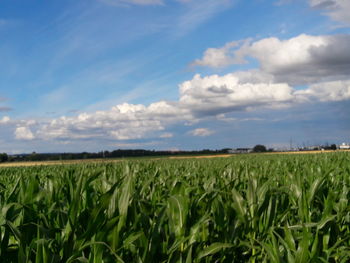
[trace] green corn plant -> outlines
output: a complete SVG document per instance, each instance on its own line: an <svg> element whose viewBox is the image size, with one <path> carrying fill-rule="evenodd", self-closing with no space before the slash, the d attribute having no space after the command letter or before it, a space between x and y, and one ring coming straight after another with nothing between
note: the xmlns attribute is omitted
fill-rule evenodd
<svg viewBox="0 0 350 263"><path fill-rule="evenodd" d="M350 262L350 153L331 153L318 155L248 155L222 159L154 160L142 160L50 166L0 168L0 262L30 262L34 263L77 262L187 262L201 263L214 262Z"/></svg>

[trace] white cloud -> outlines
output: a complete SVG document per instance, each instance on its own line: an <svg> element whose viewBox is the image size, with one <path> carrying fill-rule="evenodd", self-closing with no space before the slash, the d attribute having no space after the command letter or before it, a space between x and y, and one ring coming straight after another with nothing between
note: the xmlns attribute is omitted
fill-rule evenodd
<svg viewBox="0 0 350 263"><path fill-rule="evenodd" d="M128 140L145 138L150 137L155 137L156 134L164 130L165 125L171 123L176 122L181 118L186 119L186 111L174 107L173 103L161 101L152 104L147 107L143 105L136 105L124 103L116 106L107 111L98 111L94 113L83 113L73 117L63 117L55 119L48 123L44 124L38 129L37 136L43 139L59 139L63 140L74 139L81 139L98 138L120 140ZM162 135L158 135L160 138Z"/></svg>
<svg viewBox="0 0 350 263"><path fill-rule="evenodd" d="M222 76L216 75L202 77L197 74L192 80L184 82L180 86L180 105L190 110L194 115L199 116L217 115L217 114L236 111L244 111L251 108L264 107L274 108L289 104L296 101L296 97L294 96L292 87L285 83L276 83L264 82L258 83L250 82L246 79L240 79L239 75L233 73Z"/></svg>
<svg viewBox="0 0 350 263"><path fill-rule="evenodd" d="M160 135L160 138L172 138L173 136L173 134L171 133L164 133Z"/></svg>
<svg viewBox="0 0 350 263"><path fill-rule="evenodd" d="M234 48L249 44L249 40L244 40L246 41L236 41L230 42L224 45L223 47L219 48L208 48L204 53L203 58L195 60L192 64L192 65L197 66L206 66L216 68L224 67L229 65L245 63L244 59L241 56L241 58L235 54L233 50Z"/></svg>
<svg viewBox="0 0 350 263"><path fill-rule="evenodd" d="M318 81L322 78L324 79L345 76L347 77L350 72L350 35L320 36L301 35L287 40L280 40L276 38L270 38L261 40L254 43L245 51L245 46L241 51L247 55L258 59L261 65L263 71L274 75L278 81L286 81L292 84L306 84Z"/></svg>
<svg viewBox="0 0 350 263"><path fill-rule="evenodd" d="M314 36L302 34L296 37L285 40L281 40L277 38L267 38L250 43L245 42L238 47L229 43L222 48L218 48L215 52L208 50L205 52L203 58L194 62L196 65L217 67L220 66L226 66L230 64L245 63L244 58L249 57L255 58L259 61L262 72L273 75L276 82L286 82L292 85L310 84L319 81L329 81L341 78L347 78L350 73L350 35L344 35ZM208 56L208 53L221 53L220 59L216 56Z"/></svg>
<svg viewBox="0 0 350 263"><path fill-rule="evenodd" d="M34 136L30 129L27 127L17 127L15 131L15 135L16 139L23 140L30 140L34 139Z"/></svg>
<svg viewBox="0 0 350 263"><path fill-rule="evenodd" d="M189 132L192 136L195 136L206 137L211 135L215 133L211 130L206 128L198 128L196 129L195 129Z"/></svg>
<svg viewBox="0 0 350 263"><path fill-rule="evenodd" d="M309 3L311 7L323 10L325 10L324 14L330 17L331 19L344 25L350 26L350 1L346 0L309 0Z"/></svg>
<svg viewBox="0 0 350 263"><path fill-rule="evenodd" d="M0 118L0 124L6 124L10 122L10 118L8 116L4 116L1 120Z"/></svg>
<svg viewBox="0 0 350 263"><path fill-rule="evenodd" d="M297 91L296 93L302 96L305 96L316 99L323 102L328 101L341 101L350 99L350 80L346 81L336 81L320 83L310 85L309 89Z"/></svg>

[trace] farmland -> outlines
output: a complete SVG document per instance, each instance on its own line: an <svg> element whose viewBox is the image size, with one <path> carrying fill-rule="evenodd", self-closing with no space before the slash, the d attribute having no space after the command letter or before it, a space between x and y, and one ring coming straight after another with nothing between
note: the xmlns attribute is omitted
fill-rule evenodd
<svg viewBox="0 0 350 263"><path fill-rule="evenodd" d="M108 162L26 167L0 167L0 262L179 262L350 262L350 256L350 153L343 152L311 155L249 155L210 159L138 160L108 163Z"/></svg>

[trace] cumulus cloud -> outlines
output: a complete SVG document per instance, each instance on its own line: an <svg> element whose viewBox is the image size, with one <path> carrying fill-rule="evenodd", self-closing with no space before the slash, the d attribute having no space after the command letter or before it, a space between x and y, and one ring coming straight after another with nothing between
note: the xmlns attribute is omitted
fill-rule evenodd
<svg viewBox="0 0 350 263"><path fill-rule="evenodd" d="M211 67L216 68L224 67L229 65L236 64L244 63L245 62L243 58L239 56L240 55L233 51L234 48L249 45L249 40L245 40L243 41L236 41L230 42L228 43L224 46L220 48L208 48L204 53L203 58L195 60L192 64L194 66L207 66Z"/></svg>
<svg viewBox="0 0 350 263"><path fill-rule="evenodd" d="M15 138L21 140L30 140L34 139L34 136L31 130L27 127L17 127L15 131Z"/></svg>
<svg viewBox="0 0 350 263"><path fill-rule="evenodd" d="M348 77L350 70L350 35L318 36L301 35L287 40L280 40L276 38L270 38L261 40L254 43L245 52L242 48L242 52L255 58L260 62L262 70L274 75L278 81L286 81L292 84L307 84L323 80L342 77Z"/></svg>
<svg viewBox="0 0 350 263"><path fill-rule="evenodd" d="M350 35L338 35L314 36L302 34L296 37L285 40L281 40L277 38L267 38L257 41L249 43L246 42L238 47L232 44L232 42L216 50L224 50L214 52L209 50L205 51L203 58L194 62L196 65L217 67L246 62L244 58L251 57L259 61L262 72L273 75L276 82L286 82L292 85L300 85L313 83L319 81L329 81L341 78L347 78L350 73ZM220 59L216 56L209 56L208 53L221 53Z"/></svg>
<svg viewBox="0 0 350 263"><path fill-rule="evenodd" d="M274 83L266 82L256 83L248 81L248 79L240 79L239 75L233 73L222 76L216 75L201 77L198 73L192 80L184 82L180 86L180 101L181 106L191 110L195 116L200 116L215 115L228 112L249 110L250 108L265 107L274 108L284 106L296 101L292 87L285 83Z"/></svg>
<svg viewBox="0 0 350 263"><path fill-rule="evenodd" d="M318 100L322 102L329 101L338 101L349 100L350 98L350 80L346 81L336 81L320 83L310 85L309 89L297 91L296 93L301 96L306 97L313 98Z"/></svg>
<svg viewBox="0 0 350 263"><path fill-rule="evenodd" d="M350 1L346 0L309 0L309 3L312 8L316 8L319 9L324 10L324 14L330 17L331 19L344 25L350 26L350 15L349 17L350 9Z"/></svg>
<svg viewBox="0 0 350 263"><path fill-rule="evenodd" d="M44 139L60 139L64 140L71 139L79 139L100 138L120 140L128 140L145 138L154 136L154 133L161 132L165 129L165 125L171 123L178 121L180 118L185 119L188 114L184 110L180 109L170 102L161 101L153 103L148 106L128 104L127 103L118 105L107 111L98 111L94 113L83 113L73 117L62 117L51 121L41 126L37 132L37 136ZM162 133L158 137L170 136L171 135Z"/></svg>
<svg viewBox="0 0 350 263"><path fill-rule="evenodd" d="M209 136L215 133L211 130L206 128L198 128L196 129L195 129L189 132L192 136L197 136L204 137Z"/></svg>
<svg viewBox="0 0 350 263"><path fill-rule="evenodd" d="M11 120L10 117L6 116L5 116L1 119L0 120L0 124L8 124L10 121Z"/></svg>

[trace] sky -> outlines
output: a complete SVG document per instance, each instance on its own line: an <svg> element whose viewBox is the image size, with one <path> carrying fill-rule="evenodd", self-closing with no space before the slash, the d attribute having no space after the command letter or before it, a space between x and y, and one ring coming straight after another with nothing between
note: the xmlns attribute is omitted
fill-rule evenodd
<svg viewBox="0 0 350 263"><path fill-rule="evenodd" d="M62 0L58 1L30 0L1 0L0 5L0 151L12 154L36 152L73 152L124 149L187 150L250 147L259 144L277 148L308 145L350 142L350 15L350 0L90 0Z"/></svg>

